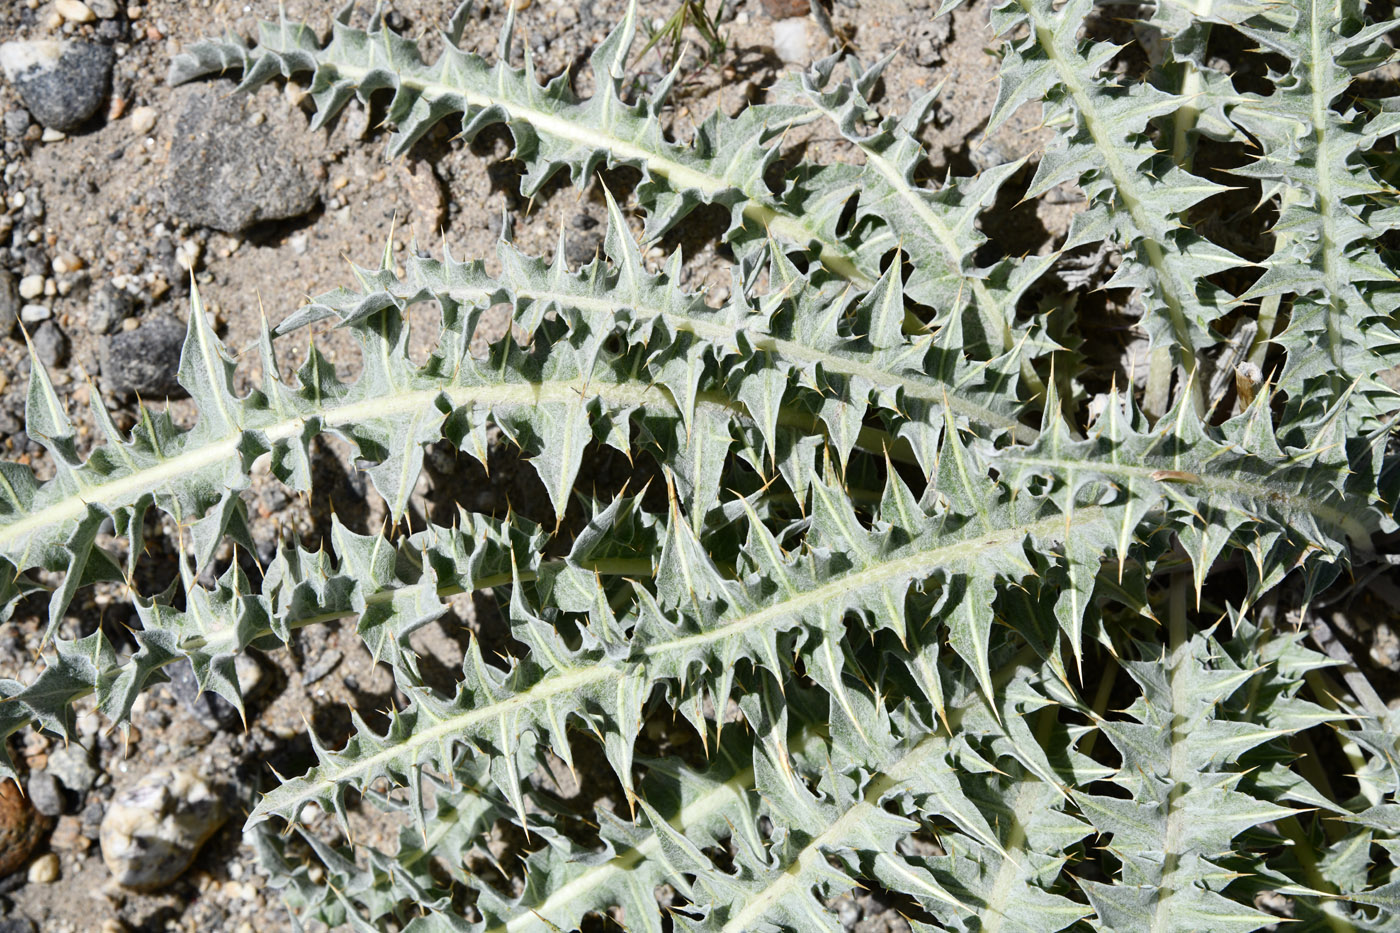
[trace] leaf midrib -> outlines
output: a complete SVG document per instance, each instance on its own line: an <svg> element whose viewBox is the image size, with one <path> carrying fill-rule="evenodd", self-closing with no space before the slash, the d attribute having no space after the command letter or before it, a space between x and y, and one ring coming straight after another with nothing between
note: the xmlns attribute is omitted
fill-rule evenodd
<svg viewBox="0 0 1400 933"><path fill-rule="evenodd" d="M896 372L831 351L767 334L745 331L745 337L756 350L770 352L792 360L821 365L830 371L866 379L878 387L896 386L910 395L939 404L946 403L961 415L974 422L1006 431L1019 444L1033 443L1039 433L1014 419L956 395L948 394L945 386L934 387ZM665 319L676 330L690 332L701 338L721 345L732 340L737 330L733 325L707 321L639 302L634 294L631 309L653 318ZM546 288L519 288L507 282L507 286L517 297L543 302L554 302L573 309L610 316L617 312L618 302ZM437 294L445 294L460 302L471 297L487 298L492 293L484 289L449 287Z"/></svg>
<svg viewBox="0 0 1400 933"><path fill-rule="evenodd" d="M1342 528L1354 541L1369 541L1369 534L1353 514L1314 498L1257 483L1250 483L1212 473L1197 473L1195 481L1175 480L1171 482L1188 486L1198 485L1228 493L1265 499L1323 519L1335 527ZM1148 465L1139 466L1117 461L1099 461L1067 460L1048 456L1026 455L1017 452L1010 460L1019 465L1043 468L1062 477L1078 470L1118 477L1131 482L1147 481L1165 487L1169 485L1152 477L1160 468Z"/></svg>
<svg viewBox="0 0 1400 933"><path fill-rule="evenodd" d="M474 386L446 385L404 390L389 396L374 396L327 409L320 408L262 426L248 425L187 451L160 458L160 462L106 482L87 486L81 499L72 495L36 510L7 525L0 525L0 553L28 533L81 515L90 503L117 503L159 488L226 458L239 456L237 446L247 432L259 434L271 444L297 437L308 421L316 417L327 427L355 424L384 416L416 411L444 394L458 407L483 401L494 404L544 404L574 400L581 393L602 397L623 405L659 404L674 408L668 396L658 388L629 383L607 383L576 379ZM723 403L718 395L703 399L709 403ZM187 431L181 438L192 438Z"/></svg>
<svg viewBox="0 0 1400 933"><path fill-rule="evenodd" d="M443 394L458 408L474 403L502 405L576 402L579 397L598 398L621 409L655 406L680 415L676 401L664 387L639 381L605 382L591 378L578 378L469 386L446 384L399 390L398 394L360 399L329 408L314 407L298 415L260 425L244 423L242 429L211 440L185 431L176 443L198 442L200 446L169 456L158 450L153 452L160 462L109 480L84 486L79 494L68 495L29 512L13 522L0 525L0 556L32 532L81 516L90 505L100 504L111 510L227 458L239 459L238 445L248 433L262 436L269 445L298 437L311 419L318 419L324 429L368 421L375 418L418 410ZM895 448L896 439L876 429L862 427L856 446L905 460L906 455ZM744 405L719 392L701 392L696 397L696 405L722 408L734 416L744 416ZM784 408L778 418L779 426L821 431L820 420L806 413ZM126 444L105 444L123 451ZM50 486L40 486L39 495Z"/></svg>
<svg viewBox="0 0 1400 933"><path fill-rule="evenodd" d="M836 578L822 586L732 620L707 631L648 645L643 653L648 657L689 649L705 643L727 639L787 615L804 606L827 603L852 590L900 576L925 578L938 568L953 563L959 552L972 552L1026 538L1068 534L1070 530L1062 515L1051 517L942 546L934 547ZM353 762L335 764L334 777L316 780L312 787L291 796L297 803L315 795L320 787L341 783L355 774L372 773L404 755L451 737L470 727L560 695L635 673L635 665L616 667L606 664L595 664L589 667L551 674L522 691L489 706L470 709L438 719L430 728L414 732L408 739ZM1098 507L1076 511L1074 522L1085 525L1102 518L1105 510ZM262 818L273 809L265 802L288 786L284 784L264 798L249 819Z"/></svg>
<svg viewBox="0 0 1400 933"><path fill-rule="evenodd" d="M575 897L589 889L605 886L611 876L629 872L644 859L651 857L660 851L660 835L654 831L645 840L605 863L595 866L559 888L554 889L544 901L490 929L487 933L515 933L519 931L539 929L551 930L549 913L565 906ZM715 785L695 799L683 805L667 822L676 830L683 833L686 826L702 821L720 810L733 798L740 798L753 787L754 773L751 765L725 781Z"/></svg>
<svg viewBox="0 0 1400 933"><path fill-rule="evenodd" d="M498 108L514 119L527 123L539 131L578 145L608 152L611 158L638 161L679 187L697 189L709 200L728 189L737 190L746 197L740 211L761 228L777 233L805 249L813 242L819 243L819 259L823 266L842 278L866 286L872 285L874 280L860 269L850 257L850 252L827 240L799 219L781 212L758 194L722 177L714 177L629 140L602 132L528 106L472 90L415 77L394 67L393 73L400 84L412 89L430 100L453 95L482 110ZM374 69L317 58L318 66L335 72L358 86Z"/></svg>
<svg viewBox="0 0 1400 933"><path fill-rule="evenodd" d="M1056 42L1053 27L1046 23L1036 0L1017 0L1032 24L1038 45L1051 62L1065 87L1070 93L1090 135L1094 140L1112 178L1113 184L1141 238L1150 266L1154 269L1171 321L1174 335L1180 343L1182 360L1188 374L1194 372L1196 351L1185 316L1184 302L1189 291L1167 259L1168 250L1153 234L1154 225L1147 214L1137 188L1138 174L1124 165L1115 141L1103 128L1097 106L1075 68L1064 59Z"/></svg>
<svg viewBox="0 0 1400 933"><path fill-rule="evenodd" d="M867 161L880 173L897 193L898 197L908 205L927 226L957 277L971 287L977 309L984 312L983 322L996 329L1004 353L1014 346L1008 322L1012 316L1002 304L995 299L983 280L976 276L967 275L962 268L962 258L958 250L959 242L955 233L925 201L922 192L909 184L900 172L882 155L868 145L861 145Z"/></svg>

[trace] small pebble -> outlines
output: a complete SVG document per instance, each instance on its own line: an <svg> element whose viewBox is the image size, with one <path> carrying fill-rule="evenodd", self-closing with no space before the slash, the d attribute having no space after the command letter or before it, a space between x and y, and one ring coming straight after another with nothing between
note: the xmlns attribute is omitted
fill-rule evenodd
<svg viewBox="0 0 1400 933"><path fill-rule="evenodd" d="M791 64L805 64L812 60L806 18L787 18L772 23L772 47L775 53L783 62Z"/></svg>
<svg viewBox="0 0 1400 933"><path fill-rule="evenodd" d="M118 14L118 6L115 0L87 0L87 5L98 18L105 19L114 19Z"/></svg>
<svg viewBox="0 0 1400 933"><path fill-rule="evenodd" d="M196 240L190 239L182 242L176 251L176 261L181 269L188 271L196 270L202 257L203 246Z"/></svg>
<svg viewBox="0 0 1400 933"><path fill-rule="evenodd" d="M100 41L123 45L130 34L129 29L125 24L115 19L105 19L98 23L94 31L96 36Z"/></svg>
<svg viewBox="0 0 1400 933"><path fill-rule="evenodd" d="M861 910L849 896L843 896L832 902L831 906L836 914L838 920L844 929L849 930L854 929L861 918Z"/></svg>
<svg viewBox="0 0 1400 933"><path fill-rule="evenodd" d="M445 218L446 202L441 183L430 164L425 161L399 161L399 182L407 194L411 208L409 223L416 224L418 231L437 232Z"/></svg>
<svg viewBox="0 0 1400 933"><path fill-rule="evenodd" d="M41 134L41 141L45 143L50 143L60 141L68 138L65 132L52 128L45 128Z"/></svg>
<svg viewBox="0 0 1400 933"><path fill-rule="evenodd" d="M91 847L91 841L86 834L80 817L71 815L60 817L49 841L50 847L58 851L84 853Z"/></svg>
<svg viewBox="0 0 1400 933"><path fill-rule="evenodd" d="M135 134L144 136L152 131L157 121L157 112L154 107L142 106L132 111L130 118L132 130Z"/></svg>
<svg viewBox="0 0 1400 933"><path fill-rule="evenodd" d="M5 112L3 120L4 129L6 137L22 138L31 124L29 112L21 108L16 108Z"/></svg>
<svg viewBox="0 0 1400 933"><path fill-rule="evenodd" d="M20 281L19 286L19 294L21 298L27 300L38 297L43 294L44 286L44 276L36 274L23 277Z"/></svg>
<svg viewBox="0 0 1400 933"><path fill-rule="evenodd" d="M78 23L90 23L96 19L96 15L88 5L80 0L54 0L55 11L67 21Z"/></svg>
<svg viewBox="0 0 1400 933"><path fill-rule="evenodd" d="M240 692L246 701L256 697L265 685L265 676L261 665L251 653L240 653L235 658L235 670Z"/></svg>
<svg viewBox="0 0 1400 933"><path fill-rule="evenodd" d="M98 771L93 765L90 753L83 745L77 742L70 742L56 749L50 754L47 771L55 776L62 784L81 798L93 787L98 777ZM83 724L80 718L80 730ZM94 726L92 734L97 732Z"/></svg>
<svg viewBox="0 0 1400 933"><path fill-rule="evenodd" d="M49 884L58 880L60 873L60 863L57 855L51 852L41 856L30 865L28 872L28 882L32 884Z"/></svg>
<svg viewBox="0 0 1400 933"><path fill-rule="evenodd" d="M90 710L78 716L77 725L78 732L86 744L90 744L96 738L101 726L102 718L95 710ZM111 605L100 601L106 594L99 593L97 597L100 605ZM72 748L71 743L67 748Z"/></svg>
<svg viewBox="0 0 1400 933"><path fill-rule="evenodd" d="M64 809L64 797L61 785L56 777L47 770L31 774L27 784L27 793L35 809L47 816L58 817Z"/></svg>
<svg viewBox="0 0 1400 933"><path fill-rule="evenodd" d="M129 292L109 282L103 284L89 300L87 312L87 324L92 332L103 334L109 333L133 313L135 303Z"/></svg>
<svg viewBox="0 0 1400 933"><path fill-rule="evenodd" d="M45 366L51 368L61 366L68 358L70 344L66 336L54 321L46 320L40 324L32 339L36 355Z"/></svg>
<svg viewBox="0 0 1400 933"><path fill-rule="evenodd" d="M47 305L35 303L30 303L25 305L21 308L20 315L20 319L26 323L37 323L49 319L52 313L51 308Z"/></svg>
<svg viewBox="0 0 1400 933"><path fill-rule="evenodd" d="M62 253L53 259L51 266L55 274L66 275L81 270L84 265L83 261L71 253Z"/></svg>

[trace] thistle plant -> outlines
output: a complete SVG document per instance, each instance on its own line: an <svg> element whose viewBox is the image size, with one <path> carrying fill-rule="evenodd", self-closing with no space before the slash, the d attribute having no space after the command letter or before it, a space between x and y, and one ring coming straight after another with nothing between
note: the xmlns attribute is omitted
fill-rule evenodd
<svg viewBox="0 0 1400 933"><path fill-rule="evenodd" d="M605 253L581 269L499 243L495 276L479 258L390 257L261 331L261 385L238 395L232 361L193 295L179 378L200 412L190 429L149 407L122 433L92 392L100 443L83 450L63 400L34 359L26 420L54 472L0 462L0 606L48 616L41 674L30 684L0 680L0 736L33 726L68 738L80 697L120 724L168 664L191 663L199 684L242 708L233 659L248 648L276 649L303 627L348 618L405 698L380 732L360 718L343 748L317 747L309 771L272 780L247 822L294 917L367 930L569 930L604 914L631 930L835 931L831 900L856 888L883 889L916 930L1400 930L1400 753L1394 715L1357 669L1307 640L1318 603L1340 601L1384 569L1393 520L1396 320L1395 98L1388 96L1396 21L1354 2L1160 2L1141 9L1140 35L1154 35L1143 67L1115 68L1122 47L1096 38L1090 0L1004 0L990 10L1004 55L992 129L1023 105L1039 106L1054 141L1025 160L929 182L922 134L935 94L904 105L875 98L883 67L833 57L778 82L765 103L710 117L684 142L664 133L669 81L639 100L626 97L635 10L592 53L593 95L514 63L510 12L494 64L460 48L466 8L451 19L436 62L382 24L337 20L328 41L297 22L266 24L253 46L236 37L196 44L172 62L172 82L236 71L246 89L294 74L308 81L319 126L354 99L387 90L391 156L450 119L467 139L498 122L511 131L527 197L561 173L584 188L606 167L634 166L642 243L610 192ZM310 490L315 439L341 437L386 503L388 526L365 536L336 522L318 547L291 539L259 564L243 497L256 464L295 491ZM437 443L485 461L493 444L518 446L546 492L553 523L461 511L448 525L408 519L427 447ZM409 635L446 613L449 595L493 595L517 647L499 658L472 641L451 693L425 681ZM980 221L1013 183L1030 199L1066 183L1087 201L1053 252L988 261ZM1107 294L1151 341L1145 381L1093 360L1087 294L1052 286L1063 262L1098 248L1108 257ZM651 267L642 252L703 204L727 208L732 285L724 302L682 286L684 256ZM120 653L102 632L68 641L58 627L81 587L126 583L141 625ZM359 343L363 369L346 383L313 346L292 383L279 380L274 337L326 321ZM358 806L402 815L396 849L341 842L301 825L312 803L345 824ZM605 759L617 805L574 810L540 774ZM143 541L160 512L178 528L178 580L166 591L140 590ZM852 164L780 161L785 132L820 122L853 145ZM1260 255L1243 257L1213 227L1229 198L1251 198ZM1213 35L1243 35L1268 78L1245 89L1208 49ZM628 457L641 483L599 490L580 475L608 447ZM442 321L426 363L409 359L410 308L433 302ZM489 833L509 825L522 841L494 876L473 868ZM471 355L484 310L508 305L514 332ZM651 722L688 740L660 744Z"/></svg>

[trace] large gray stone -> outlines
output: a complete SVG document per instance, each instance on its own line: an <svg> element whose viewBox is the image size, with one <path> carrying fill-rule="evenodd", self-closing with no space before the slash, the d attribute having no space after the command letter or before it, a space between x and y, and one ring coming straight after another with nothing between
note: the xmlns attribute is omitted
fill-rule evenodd
<svg viewBox="0 0 1400 933"><path fill-rule="evenodd" d="M171 769L152 772L135 785L116 793L102 820L100 839L103 860L119 884L138 890L156 890L169 884L187 869L204 843L227 819L227 811L222 800L203 779L188 771Z"/></svg>
<svg viewBox="0 0 1400 933"><path fill-rule="evenodd" d="M162 316L145 322L133 330L120 332L108 338L102 348L101 366L105 387L114 392L139 395L145 398L181 397L185 394L177 379L180 356L186 330L185 326L172 317Z"/></svg>
<svg viewBox="0 0 1400 933"><path fill-rule="evenodd" d="M231 91L228 85L186 88L175 128L164 187L168 210L176 217L191 224L236 233L261 222L293 218L306 214L316 206L318 185L307 169L305 117L277 95L251 96ZM253 117L260 112L264 116L255 126Z"/></svg>
<svg viewBox="0 0 1400 933"><path fill-rule="evenodd" d="M112 48L101 44L79 41L36 40L7 42L0 46L0 65L30 112L43 126L66 132L75 130L96 113L106 98L115 57Z"/></svg>

